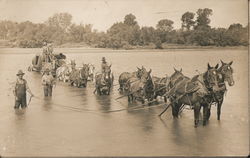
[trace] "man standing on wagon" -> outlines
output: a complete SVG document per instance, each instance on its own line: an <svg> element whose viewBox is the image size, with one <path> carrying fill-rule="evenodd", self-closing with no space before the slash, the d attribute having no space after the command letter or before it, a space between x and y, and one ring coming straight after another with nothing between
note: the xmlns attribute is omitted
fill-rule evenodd
<svg viewBox="0 0 250 158"><path fill-rule="evenodd" d="M14 91L13 91L15 98L15 104L14 108L17 109L21 106L22 109L27 107L26 96L26 92L27 90L30 94L32 98L34 96L30 89L29 88L29 87L26 80L22 78L25 73L24 74L22 70L21 71L20 69L16 75L18 76L17 80L15 84Z"/></svg>

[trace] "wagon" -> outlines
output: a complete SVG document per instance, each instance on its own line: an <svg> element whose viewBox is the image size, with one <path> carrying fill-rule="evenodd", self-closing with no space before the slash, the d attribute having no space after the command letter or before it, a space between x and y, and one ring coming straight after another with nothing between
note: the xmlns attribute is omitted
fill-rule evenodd
<svg viewBox="0 0 250 158"><path fill-rule="evenodd" d="M61 53L59 54L53 54L51 57L52 60L50 61L45 61L45 57L44 56L40 54L41 55L35 55L32 59L32 66L31 64L28 68L28 71L33 71L43 73L45 69L50 69L53 76L56 76L56 69L65 63L66 56Z"/></svg>

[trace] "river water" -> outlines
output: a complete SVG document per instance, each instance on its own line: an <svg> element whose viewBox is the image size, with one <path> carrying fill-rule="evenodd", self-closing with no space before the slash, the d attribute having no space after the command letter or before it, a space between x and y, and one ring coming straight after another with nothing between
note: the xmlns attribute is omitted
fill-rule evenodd
<svg viewBox="0 0 250 158"><path fill-rule="evenodd" d="M117 84L117 80L120 73L126 71L134 71L143 65L148 69L152 68L152 75L162 77L166 75L170 75L174 72L173 67L177 69L183 68L183 73L190 77L197 74L206 70L208 61L213 66L221 60L228 62L233 61L235 86L229 87L222 108L221 121L216 121L216 107L212 106L212 115L208 125L204 127L200 124L198 128L194 128L193 119L193 110L184 110L179 119L172 119L171 108L159 119L158 114L164 109L164 105L155 106L150 108L145 107L135 110L122 110L134 105L128 105L126 97L116 101L115 98L122 96L117 92L118 86L114 86L110 96L98 96L93 94L94 84L89 82L86 88L69 87L67 83L59 82L54 90L52 98L44 98L41 82L41 75L35 72L28 72L27 68L31 63L32 57L37 53L41 52L41 49L12 49L0 49L0 82L1 86L0 97L0 155L5 156L233 156L241 156L248 155L249 151L248 93L248 53L246 49L232 50L174 50L162 51L140 50L122 51L95 49L54 49L58 53L65 53L68 59L75 59L78 66L83 62L95 64L97 70L100 70L101 57L105 56L108 62L112 64L112 68L115 78L114 84ZM30 88L36 97L32 99L29 107L25 110L13 110L14 98L11 89L15 80L18 69L23 69L26 73L24 77L28 82Z"/></svg>

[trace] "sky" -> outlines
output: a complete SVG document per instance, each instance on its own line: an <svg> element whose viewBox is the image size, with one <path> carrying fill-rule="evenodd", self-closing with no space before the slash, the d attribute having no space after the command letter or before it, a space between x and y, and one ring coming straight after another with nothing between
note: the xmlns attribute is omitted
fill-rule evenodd
<svg viewBox="0 0 250 158"><path fill-rule="evenodd" d="M125 15L131 13L135 15L137 21L140 26L151 26L155 27L158 21L162 19L171 19L174 23L173 27L177 29L181 27L181 16L187 11L195 12L200 8L209 8L213 10L213 15L210 17L211 21L210 25L213 27L222 27L226 28L230 26L230 24L236 23L240 23L245 26L248 22L248 0L0 0L0 20L10 20L19 22L28 21L39 23L46 21L51 16L56 13L67 12L73 16L72 22L78 24L92 24L94 29L101 31L105 31L114 23L123 21Z"/></svg>

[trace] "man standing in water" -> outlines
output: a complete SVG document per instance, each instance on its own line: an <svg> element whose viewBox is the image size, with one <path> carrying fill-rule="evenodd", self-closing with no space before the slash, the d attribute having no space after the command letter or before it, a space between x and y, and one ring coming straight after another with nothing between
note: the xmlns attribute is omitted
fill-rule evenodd
<svg viewBox="0 0 250 158"><path fill-rule="evenodd" d="M42 77L42 84L44 87L44 94L45 98L47 96L52 96L52 93L53 85L55 85L55 80L53 76L52 75L51 73L50 75L50 70L48 69L46 69L44 75Z"/></svg>
<svg viewBox="0 0 250 158"><path fill-rule="evenodd" d="M27 107L26 96L26 92L27 90L30 94L32 98L34 96L30 89L29 88L26 80L22 78L25 73L24 74L22 70L21 71L20 69L16 75L18 76L17 80L15 84L15 87L13 92L15 97L15 104L14 108L17 109L21 106L22 109Z"/></svg>

